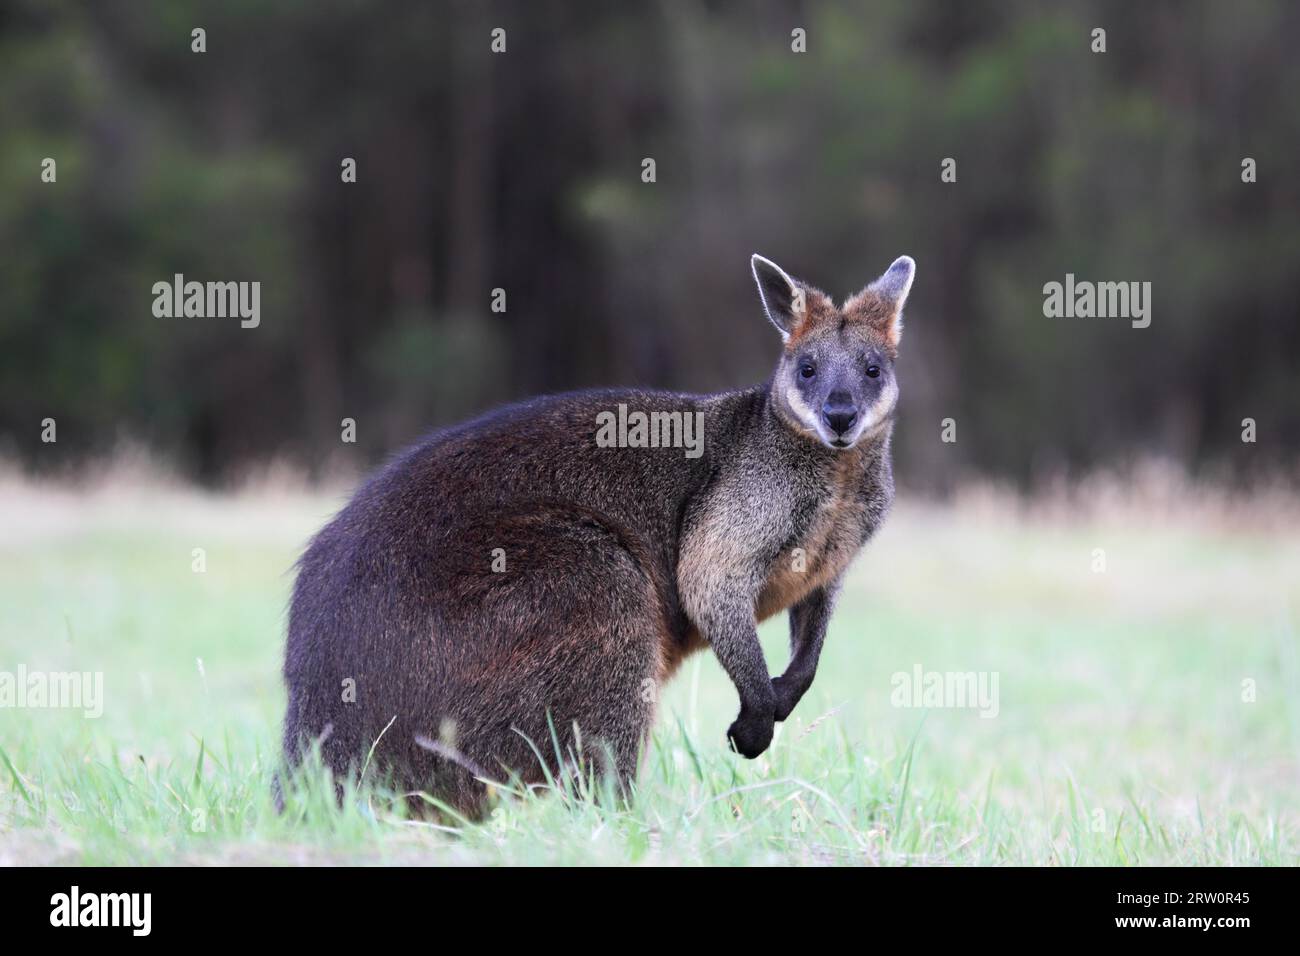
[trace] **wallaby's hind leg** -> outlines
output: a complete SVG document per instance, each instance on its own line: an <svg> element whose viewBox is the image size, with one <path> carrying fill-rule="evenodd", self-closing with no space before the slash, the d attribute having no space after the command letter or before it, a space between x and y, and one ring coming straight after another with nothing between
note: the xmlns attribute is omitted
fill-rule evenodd
<svg viewBox="0 0 1300 956"><path fill-rule="evenodd" d="M601 619L590 621L587 633L596 638L589 660L591 698L575 705L579 713L575 720L582 739L582 759L589 773L594 768L598 780L612 774L621 796L629 796L637 775L639 762L648 743L656 712L660 679L659 647L662 636L657 608L643 605L638 609L620 609L610 618L607 606Z"/></svg>
<svg viewBox="0 0 1300 956"><path fill-rule="evenodd" d="M625 791L635 778L638 760L654 719L666 625L659 594L624 540L590 516L558 509L506 519L480 532L468 532L462 540L486 554L496 546L506 555L504 572L457 578L461 593L455 606L472 609L451 625L463 630L466 667L451 684L458 688L452 708L460 754L502 780L508 766L530 785L545 782L542 761L553 776L570 771L580 746L583 765L614 774Z"/></svg>

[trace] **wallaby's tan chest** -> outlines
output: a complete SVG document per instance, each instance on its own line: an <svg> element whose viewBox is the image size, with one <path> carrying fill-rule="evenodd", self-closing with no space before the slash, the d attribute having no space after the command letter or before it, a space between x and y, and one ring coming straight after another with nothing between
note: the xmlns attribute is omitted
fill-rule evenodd
<svg viewBox="0 0 1300 956"><path fill-rule="evenodd" d="M834 476L830 494L820 501L806 527L798 533L793 543L777 556L757 600L756 617L761 621L797 603L810 593L835 579L848 565L863 543L866 534L867 506L861 494L860 465L848 458Z"/></svg>

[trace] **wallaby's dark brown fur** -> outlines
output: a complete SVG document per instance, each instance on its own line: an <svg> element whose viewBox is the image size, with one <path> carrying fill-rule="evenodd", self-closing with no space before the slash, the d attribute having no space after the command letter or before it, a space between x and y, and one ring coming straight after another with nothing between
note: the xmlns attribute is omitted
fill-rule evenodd
<svg viewBox="0 0 1300 956"><path fill-rule="evenodd" d="M905 256L842 308L758 256L752 264L765 309L786 343L775 373L765 385L711 396L613 389L535 399L434 434L380 470L314 539L302 559L292 600L284 672L289 694L283 741L291 765L315 742L335 774L356 773L373 749L372 766L408 789L426 789L470 815L481 811L485 789L475 774L503 780L510 769L529 782L544 778L533 742L553 773L564 770L551 742L554 731L564 756L577 749L575 724L588 757L611 753L619 780L630 783L653 722L659 690L689 653L710 646L739 691L740 713L727 735L741 755L758 756L811 683L844 568L882 521L894 494L888 446L898 392L893 367L913 265ZM702 414L703 445L693 458L680 447L609 447L598 440L599 425L622 404L628 412ZM789 608L793 657L784 675L771 679L755 633L757 621Z"/></svg>

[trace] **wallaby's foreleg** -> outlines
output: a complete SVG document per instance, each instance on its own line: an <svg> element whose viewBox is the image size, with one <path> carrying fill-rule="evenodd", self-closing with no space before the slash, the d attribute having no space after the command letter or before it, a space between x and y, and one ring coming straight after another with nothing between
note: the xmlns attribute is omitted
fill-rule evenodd
<svg viewBox="0 0 1300 956"><path fill-rule="evenodd" d="M767 749L774 732L775 708L775 694L761 646L758 639L752 606L715 609L697 623L738 692L740 700L740 713L726 733L733 748L747 758L755 758Z"/></svg>
<svg viewBox="0 0 1300 956"><path fill-rule="evenodd" d="M791 607L789 613L791 632L791 658L784 673L772 680L775 699L775 720L784 721L811 685L815 676L826 631L840 586L840 578L812 592L797 604Z"/></svg>

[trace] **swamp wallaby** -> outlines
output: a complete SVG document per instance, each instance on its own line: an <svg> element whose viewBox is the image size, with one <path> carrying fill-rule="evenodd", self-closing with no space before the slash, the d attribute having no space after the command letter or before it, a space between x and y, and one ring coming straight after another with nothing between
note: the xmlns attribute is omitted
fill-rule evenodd
<svg viewBox="0 0 1300 956"><path fill-rule="evenodd" d="M620 782L630 783L651 729L660 688L690 653L710 646L739 693L740 713L727 732L733 749L750 759L762 753L812 682L843 571L884 518L894 496L889 447L898 390L893 366L915 263L905 256L841 307L758 255L751 264L764 309L785 343L774 373L765 385L708 396L633 390L593 391L533 399L435 433L382 468L313 540L301 560L291 607L284 671L288 692L283 745L291 765L314 743L336 774L356 773L368 761L402 787L427 790L470 815L481 811L485 789L475 776L541 781L544 759L554 773L576 752L610 757ZM756 633L757 621L789 608L792 655L785 673L771 679Z"/></svg>

